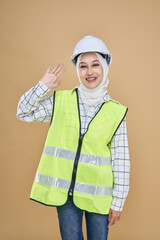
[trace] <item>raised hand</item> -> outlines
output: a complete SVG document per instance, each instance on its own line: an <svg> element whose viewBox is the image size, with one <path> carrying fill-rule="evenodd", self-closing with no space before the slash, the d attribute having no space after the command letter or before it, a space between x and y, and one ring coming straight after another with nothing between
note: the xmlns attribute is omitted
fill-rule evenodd
<svg viewBox="0 0 160 240"><path fill-rule="evenodd" d="M61 76L61 74L63 74L66 70L67 69L63 68L64 64L59 64L57 65L51 70L51 68L52 64L49 67L41 80L48 88L53 88L61 84L62 80L58 80L59 76ZM51 71L50 73L50 69Z"/></svg>

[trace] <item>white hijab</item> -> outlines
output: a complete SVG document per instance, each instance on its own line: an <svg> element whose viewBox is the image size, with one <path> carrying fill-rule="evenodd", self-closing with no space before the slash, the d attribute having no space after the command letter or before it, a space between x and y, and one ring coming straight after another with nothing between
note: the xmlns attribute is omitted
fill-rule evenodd
<svg viewBox="0 0 160 240"><path fill-rule="evenodd" d="M87 105L91 106L96 104L101 101L102 98L107 94L107 90L106 89L108 85L109 81L108 77L107 77L109 69L109 67L107 63L106 59L103 58L100 54L95 52L99 61L102 66L103 70L103 78L101 83L96 88L92 89L90 89L84 86L84 85L81 81L79 74L79 65L81 57L83 53L78 56L76 65L77 73L79 80L81 84L77 86L81 94L82 101Z"/></svg>

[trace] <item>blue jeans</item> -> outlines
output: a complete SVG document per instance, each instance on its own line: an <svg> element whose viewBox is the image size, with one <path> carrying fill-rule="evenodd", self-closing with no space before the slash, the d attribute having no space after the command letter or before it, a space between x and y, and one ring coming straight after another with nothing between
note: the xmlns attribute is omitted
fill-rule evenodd
<svg viewBox="0 0 160 240"><path fill-rule="evenodd" d="M109 214L106 215L88 212L88 211L82 210L75 206L73 202L73 196L68 195L68 199L65 204L61 206L56 206L57 210L59 222L60 231L62 239L63 240L84 240L83 236L82 227L82 223L83 211L85 212L86 223L87 235L87 239L90 240L107 240L109 227L108 229L109 219Z"/></svg>

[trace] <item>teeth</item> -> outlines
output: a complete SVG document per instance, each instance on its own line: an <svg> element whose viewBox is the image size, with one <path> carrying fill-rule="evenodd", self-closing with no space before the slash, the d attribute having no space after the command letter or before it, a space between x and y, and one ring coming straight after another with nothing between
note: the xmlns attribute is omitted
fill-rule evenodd
<svg viewBox="0 0 160 240"><path fill-rule="evenodd" d="M89 81L91 81L96 79L96 77L94 78L87 79L89 78L86 79Z"/></svg>

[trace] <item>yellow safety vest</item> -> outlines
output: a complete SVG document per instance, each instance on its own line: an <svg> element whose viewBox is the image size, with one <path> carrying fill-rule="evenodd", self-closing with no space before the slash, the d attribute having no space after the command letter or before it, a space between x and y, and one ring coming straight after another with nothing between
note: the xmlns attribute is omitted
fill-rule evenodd
<svg viewBox="0 0 160 240"><path fill-rule="evenodd" d="M112 194L113 184L112 162L111 159L110 144L113 137L120 124L124 118L128 110L128 108L121 104L111 100L103 103L99 110L90 122L87 129L86 133L81 134L81 126L79 105L78 98L78 91L77 89L72 92L71 90L60 90L54 92L54 100L52 118L42 155L40 161L31 190L30 199L51 206L59 206L64 204L67 200L68 194L73 195L73 202L80 209L95 213L104 214L108 215L113 198Z"/></svg>

